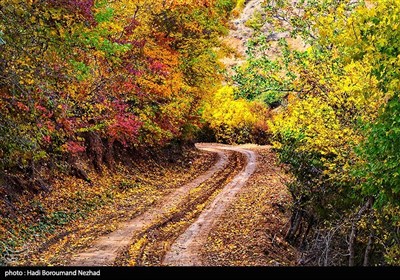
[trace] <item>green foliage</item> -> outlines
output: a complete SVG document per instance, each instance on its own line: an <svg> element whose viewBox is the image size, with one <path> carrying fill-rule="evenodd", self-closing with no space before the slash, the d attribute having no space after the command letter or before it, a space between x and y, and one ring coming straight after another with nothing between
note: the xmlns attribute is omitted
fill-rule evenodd
<svg viewBox="0 0 400 280"><path fill-rule="evenodd" d="M261 12L257 10L258 11L255 11L251 18L247 21L245 22L245 26L253 29L257 31L259 31L262 26L264 25L265 21Z"/></svg>
<svg viewBox="0 0 400 280"><path fill-rule="evenodd" d="M216 7L221 15L230 15L230 12L235 8L236 4L236 0L217 0L215 4Z"/></svg>
<svg viewBox="0 0 400 280"><path fill-rule="evenodd" d="M95 14L95 16L94 16L97 23L100 23L109 21L113 18L114 14L114 10L112 8L108 7L103 11L101 11Z"/></svg>
<svg viewBox="0 0 400 280"><path fill-rule="evenodd" d="M322 228L339 220L353 220L362 205L369 199L374 200L374 214L375 220L374 233L382 238L377 242L376 263L384 261L378 257L382 252L389 263L396 263L398 248L397 235L391 232L398 224L400 153L399 130L399 77L398 50L396 46L400 39L398 26L399 2L389 0L355 4L350 1L306 1L297 4L302 13L293 12L290 1L270 2L265 11L271 18L270 22L284 30L285 26L282 22L292 22L288 30L293 35L286 42L280 42L280 56L267 59L262 55L274 44L260 37L251 46L249 60L243 69L239 69L236 78L240 95L252 100L265 99L264 92L288 92L283 96L287 103L273 118L270 124L275 146L282 161L288 164L296 179L290 186L295 202L293 209L293 221L299 222L299 212L306 223ZM374 223L367 219L358 224L360 242L359 255L366 246L368 230ZM299 35L308 46L305 50L293 48L290 44ZM294 231L300 229L293 226Z"/></svg>
<svg viewBox="0 0 400 280"><path fill-rule="evenodd" d="M360 146L359 154L364 161L360 170L356 174L365 179L362 185L362 192L366 195L371 195L376 197L377 206L382 207L388 203L398 206L400 205L399 199L400 191L400 154L399 150L400 144L400 101L397 93L385 106L384 110L379 116L375 123L366 125L366 138Z"/></svg>
<svg viewBox="0 0 400 280"><path fill-rule="evenodd" d="M275 60L266 55L262 54L269 50L269 44L266 35L261 35L248 42L248 57L245 64L236 68L234 76L232 77L238 89L237 93L237 97L244 98L250 100L255 100L263 102L270 107L275 107L279 106L290 91L292 91L292 84L295 77L293 73L286 67L288 64L281 60ZM289 55L289 49L285 41L281 39L280 45L284 51L284 54ZM287 56L282 56L283 60L288 59Z"/></svg>
<svg viewBox="0 0 400 280"><path fill-rule="evenodd" d="M90 69L88 65L87 65L83 62L71 60L70 62L72 65L76 73L77 74L75 74L78 80L78 81L82 81L89 77L90 71Z"/></svg>

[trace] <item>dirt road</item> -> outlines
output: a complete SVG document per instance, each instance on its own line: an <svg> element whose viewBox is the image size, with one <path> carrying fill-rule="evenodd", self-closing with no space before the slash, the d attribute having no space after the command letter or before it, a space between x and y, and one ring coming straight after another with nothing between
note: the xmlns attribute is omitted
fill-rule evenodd
<svg viewBox="0 0 400 280"><path fill-rule="evenodd" d="M101 266L116 264L129 265L133 263L120 261L129 254L134 243L140 248L134 264L145 265L201 265L200 249L205 243L210 232L226 209L235 199L236 195L256 169L256 156L254 152L240 146L233 146L201 143L196 145L198 149L216 153L219 159L210 169L187 184L177 189L166 197L158 204L146 212L125 223L121 224L117 230L99 238L93 243L92 247L74 256L70 265ZM236 29L227 36L238 43L237 50L244 56L247 41L254 31L245 24L261 6L263 0L250 0L239 17L232 22ZM179 223L182 224L172 230L168 229ZM152 260L148 261L148 256L152 256ZM235 59L234 64L240 61ZM140 243L145 240L145 245Z"/></svg>
<svg viewBox="0 0 400 280"><path fill-rule="evenodd" d="M214 200L200 215L197 219L175 242L165 256L163 263L163 265L182 266L201 266L202 262L200 256L200 250L204 245L207 240L208 234L226 209L235 199L236 194L254 172L256 168L256 157L255 152L236 147L220 146L215 146L221 150L228 150L240 152L246 156L247 163L245 168L240 173L235 176L231 182L227 184ZM208 147L206 144L202 147Z"/></svg>
<svg viewBox="0 0 400 280"><path fill-rule="evenodd" d="M135 237L143 233L156 227L163 222L174 209L179 208L182 203L190 199L189 195L192 190L198 187L203 183L213 177L216 173L223 172L228 163L229 157L229 152L233 151L245 154L248 159L246 168L242 171L228 184L224 187L222 191L211 204L188 230L190 232L196 227L195 234L185 238L192 244L200 239L203 240L211 228L216 219L221 215L225 208L233 199L238 190L255 170L255 157L254 153L240 148L223 145L209 144L198 144L197 148L218 154L219 159L213 166L203 174L187 184L181 187L163 199L161 203L139 216L119 226L117 230L99 238L89 249L74 256L70 265L91 266L104 266L113 264L119 252L129 245ZM180 258L175 256L179 251L180 245L175 245L168 256L174 255L174 263L180 262ZM189 249L192 255L197 252L190 244ZM166 257L166 263L167 265L171 257ZM204 222L204 226L199 227Z"/></svg>

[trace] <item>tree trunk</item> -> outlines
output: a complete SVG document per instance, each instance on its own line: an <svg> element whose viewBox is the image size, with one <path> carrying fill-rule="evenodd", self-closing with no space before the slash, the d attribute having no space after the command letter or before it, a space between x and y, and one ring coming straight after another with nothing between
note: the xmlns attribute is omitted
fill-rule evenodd
<svg viewBox="0 0 400 280"><path fill-rule="evenodd" d="M297 234L294 235L293 241L296 242L297 242L297 240L301 237L303 233L304 223L304 219L301 219L299 223L298 229L297 230Z"/></svg>
<svg viewBox="0 0 400 280"><path fill-rule="evenodd" d="M365 211L366 211L372 207L373 202L373 198L369 197L366 202L359 210L355 216L352 223L351 231L349 241L349 266L354 266L355 264L355 246L357 235L357 224L360 220Z"/></svg>
<svg viewBox="0 0 400 280"><path fill-rule="evenodd" d="M303 246L304 243L308 236L311 229L314 224L314 218L311 214L311 216L308 220L308 224L305 232L301 240L300 247Z"/></svg>
<svg viewBox="0 0 400 280"><path fill-rule="evenodd" d="M371 232L369 236L367 246L365 250L363 265L364 266L369 266L369 262L370 254L372 250L374 235L372 231Z"/></svg>
<svg viewBox="0 0 400 280"><path fill-rule="evenodd" d="M101 165L103 161L104 146L99 135L93 132L89 132L86 137L88 144L88 149L94 166L97 171L97 172L101 173L102 171L102 167Z"/></svg>
<svg viewBox="0 0 400 280"><path fill-rule="evenodd" d="M356 222L358 221L353 221L350 235L349 246L349 266L354 266L355 262L355 250L356 232Z"/></svg>
<svg viewBox="0 0 400 280"><path fill-rule="evenodd" d="M84 180L85 181L90 183L91 181L91 180L86 172L80 167L75 163L73 164L72 164L70 168L71 168L71 174L76 177Z"/></svg>
<svg viewBox="0 0 400 280"><path fill-rule="evenodd" d="M368 239L368 242L365 250L364 257L363 266L369 266L369 262L370 256L372 249L374 241L374 231L373 226L375 221L374 218L375 218L374 215L373 209L371 209L370 214L369 220L371 229Z"/></svg>
<svg viewBox="0 0 400 280"><path fill-rule="evenodd" d="M114 160L114 143L113 141L107 140L106 144L107 148L104 153L104 161L107 165L109 169L114 170L115 161Z"/></svg>
<svg viewBox="0 0 400 280"><path fill-rule="evenodd" d="M302 218L303 211L301 210L296 210L296 214L294 216L293 220L291 220L291 224L288 232L286 236L286 239L289 240L293 240L294 237L298 229L301 222Z"/></svg>

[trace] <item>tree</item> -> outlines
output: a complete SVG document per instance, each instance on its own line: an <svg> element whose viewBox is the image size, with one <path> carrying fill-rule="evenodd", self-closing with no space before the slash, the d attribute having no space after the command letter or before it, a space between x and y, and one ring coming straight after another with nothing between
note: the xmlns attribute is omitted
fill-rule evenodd
<svg viewBox="0 0 400 280"><path fill-rule="evenodd" d="M361 2L347 1L301 1L294 7L287 1L270 1L265 11L273 23L287 28L293 37L300 35L308 47L305 51L288 48L289 43L281 42L283 58L278 58L283 68L269 66L277 63L259 56L255 61L259 63L259 68L254 67L253 73L261 73L267 69L266 81L283 73L286 77L281 82L277 78L271 92L287 92L287 105L274 116L270 126L281 160L289 165L297 180L290 185L294 201L291 225L287 235L288 239L306 246L316 263L325 257L324 264L345 264L347 259L339 254L350 256L346 262L351 265L357 264L384 263L382 254L386 254L386 261L394 264L398 245L393 229L398 226L398 189L397 184L398 158L396 149L398 98L398 51L396 45L398 41L397 14L399 7L397 1L369 1L368 5ZM318 237L335 232L336 237L329 236L329 244L317 244L317 239L306 239L313 231ZM257 50L267 49L270 43L262 39L257 41ZM335 257L321 254L329 249L338 253ZM349 235L349 245L339 241ZM375 254L371 257L371 246L376 247ZM261 97L262 93L249 91L256 94L253 98Z"/></svg>

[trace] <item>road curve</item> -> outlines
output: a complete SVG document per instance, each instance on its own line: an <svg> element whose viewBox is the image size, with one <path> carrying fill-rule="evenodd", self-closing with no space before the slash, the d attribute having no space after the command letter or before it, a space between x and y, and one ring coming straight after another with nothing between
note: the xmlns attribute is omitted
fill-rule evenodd
<svg viewBox="0 0 400 280"><path fill-rule="evenodd" d="M216 149L212 146L200 145L199 149L217 153L219 158L217 162L204 173L189 183L181 187L164 198L159 204L142 214L120 225L119 229L97 239L91 247L85 251L73 256L72 260L69 265L74 266L108 266L113 264L120 250L129 245L132 239L137 235L145 231L160 219L168 214L170 210L178 205L187 198L191 190L195 188L213 176L217 172L223 169L228 164L228 155L220 149Z"/></svg>
<svg viewBox="0 0 400 280"><path fill-rule="evenodd" d="M234 200L236 195L249 178L254 172L256 168L256 155L254 152L238 147L210 144L198 144L197 147L206 150L227 150L239 152L245 155L247 159L246 167L227 184L214 200L200 215L197 219L183 234L178 237L164 257L162 264L168 266L201 266L202 262L200 256L200 249L205 244L208 235L210 231L217 222L219 218L229 205Z"/></svg>

